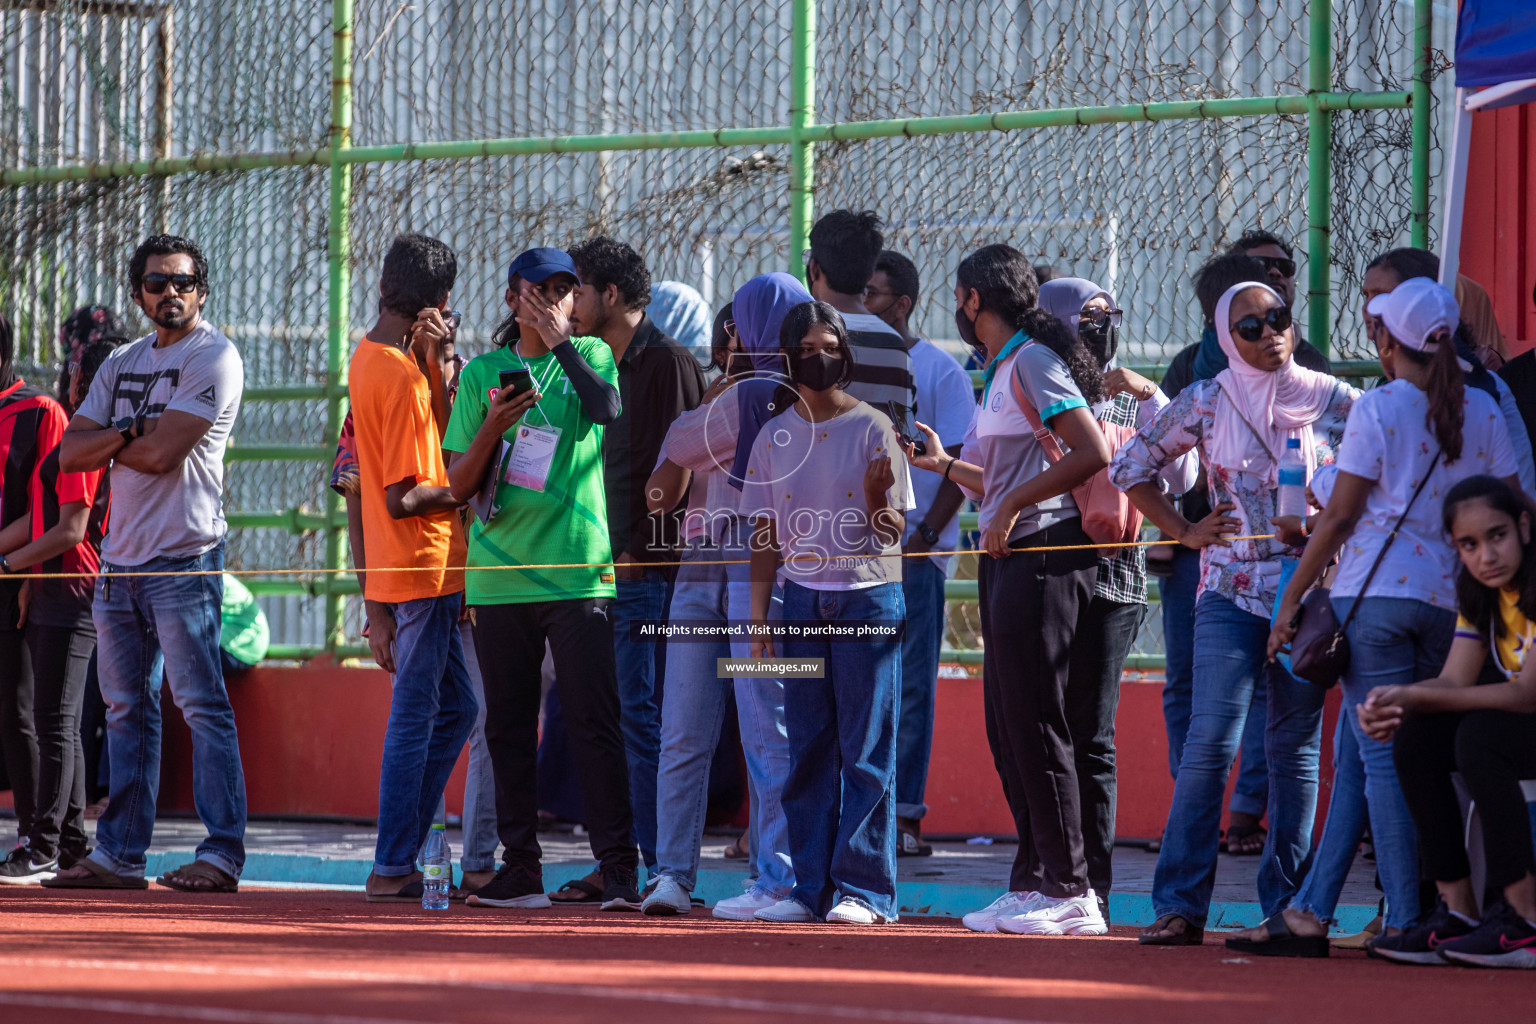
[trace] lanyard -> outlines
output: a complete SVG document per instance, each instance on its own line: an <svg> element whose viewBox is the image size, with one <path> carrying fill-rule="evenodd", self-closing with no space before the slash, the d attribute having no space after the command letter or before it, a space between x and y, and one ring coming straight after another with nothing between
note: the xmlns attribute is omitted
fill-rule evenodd
<svg viewBox="0 0 1536 1024"><path fill-rule="evenodd" d="M1030 340L1023 332L1019 331L1011 338L993 360L986 367L984 375L983 407L986 404L993 378L999 365L1015 351Z"/></svg>
<svg viewBox="0 0 1536 1024"><path fill-rule="evenodd" d="M548 354L552 359L552 365L548 368L544 380L539 380L535 373L513 343L512 352L534 380L537 392L542 395L547 393L547 388L560 368L558 359L551 350ZM530 411L538 411L546 426L553 429L552 423L544 412L535 404Z"/></svg>

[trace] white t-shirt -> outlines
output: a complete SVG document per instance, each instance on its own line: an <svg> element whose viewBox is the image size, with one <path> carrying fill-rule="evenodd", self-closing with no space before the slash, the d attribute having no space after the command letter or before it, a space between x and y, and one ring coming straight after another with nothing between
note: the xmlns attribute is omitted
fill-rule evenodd
<svg viewBox="0 0 1536 1024"><path fill-rule="evenodd" d="M945 448L962 444L975 411L975 392L969 376L955 358L929 341L920 339L910 349L917 394L917 420L934 429ZM943 482L940 474L920 470L912 479L914 511L908 518L904 543L916 535L917 527L933 504ZM959 545L959 522L956 514L940 530L935 550L954 551ZM936 555L931 559L946 575L952 556Z"/></svg>
<svg viewBox="0 0 1536 1024"><path fill-rule="evenodd" d="M784 563L780 577L814 590L854 590L902 581L902 562L899 544L881 546L871 524L862 484L870 460L890 456L895 483L888 491L891 507L904 512L913 507L909 469L888 416L862 402L832 419L816 424L803 419L797 407L766 422L753 445L740 505L742 516L775 520Z"/></svg>
<svg viewBox="0 0 1536 1024"><path fill-rule="evenodd" d="M233 343L205 320L183 339L165 348L155 348L155 333L116 350L102 365L78 414L102 426L143 413L152 420L171 410L190 413L212 424L178 469L164 474L147 474L118 463L111 468L112 509L110 527L103 544L102 560L121 566L137 566L158 558L191 558L212 549L228 531L221 502L224 451L240 405L243 388L243 363Z"/></svg>
<svg viewBox="0 0 1536 1024"><path fill-rule="evenodd" d="M1376 481L1355 531L1343 547L1332 592L1339 597L1357 597L1382 544L1410 501L1440 445L1426 423L1427 396L1409 381L1397 380L1364 393L1351 408L1337 458L1338 471ZM1454 583L1459 560L1442 526L1442 507L1445 494L1460 480L1481 474L1504 478L1516 474L1516 464L1503 414L1494 400L1476 388L1465 388L1462 456L1452 464L1437 459L1430 476L1364 596L1416 599L1450 611L1458 608Z"/></svg>

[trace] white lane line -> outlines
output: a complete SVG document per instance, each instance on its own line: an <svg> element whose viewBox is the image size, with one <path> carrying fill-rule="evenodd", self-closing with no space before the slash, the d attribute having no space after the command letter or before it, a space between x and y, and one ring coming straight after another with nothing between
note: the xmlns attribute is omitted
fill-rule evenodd
<svg viewBox="0 0 1536 1024"><path fill-rule="evenodd" d="M160 1020L187 1020L213 1022L220 1024L420 1024L419 1021L340 1015L253 1011L206 1006L162 1004L129 1000L0 992L0 1005L35 1008L53 1012L75 1010L98 1014L112 1014L148 1017Z"/></svg>
<svg viewBox="0 0 1536 1024"><path fill-rule="evenodd" d="M358 971L171 964L163 962L0 956L0 964L31 968L150 973L253 977L390 986L409 985L553 996L650 1003L814 1018L868 1021L883 1024L1061 1024L1031 1019L823 1004L581 984L491 981L460 977L452 969L436 977ZM322 1021L350 1022L361 1018L310 1018L302 1020L285 1017L270 1024L318 1024ZM0 993L0 1001L12 996Z"/></svg>

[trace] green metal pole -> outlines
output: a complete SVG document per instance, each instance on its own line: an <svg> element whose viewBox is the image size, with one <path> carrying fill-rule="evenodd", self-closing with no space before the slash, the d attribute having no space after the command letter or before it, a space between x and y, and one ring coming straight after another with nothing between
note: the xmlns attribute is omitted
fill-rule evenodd
<svg viewBox="0 0 1536 1024"><path fill-rule="evenodd" d="M809 245L809 234L813 221L814 199L814 146L804 136L815 120L816 61L816 0L795 0L792 17L790 207L790 252L791 272L805 280L805 270L799 256Z"/></svg>
<svg viewBox="0 0 1536 1024"><path fill-rule="evenodd" d="M344 380L344 364L349 337L350 248L349 243L349 218L352 166L333 159L329 172L330 200L328 246L327 383L332 389L326 401L327 442L337 437L344 413L345 399L334 386ZM336 155L350 146L352 121L353 0L333 0L333 26L330 149ZM325 488L326 518L331 525L325 531L325 566L331 570L344 567L344 527L337 525L340 515L340 498L332 489ZM325 605L325 644L333 654L342 641L343 597L328 587Z"/></svg>
<svg viewBox="0 0 1536 1024"><path fill-rule="evenodd" d="M1332 22L1332 0L1311 0L1310 9L1308 191L1308 340L1323 352L1328 354L1331 313L1330 294L1331 166L1332 114L1318 99L1330 88L1332 67L1331 44Z"/></svg>
<svg viewBox="0 0 1536 1024"><path fill-rule="evenodd" d="M1412 208L1411 245L1426 250L1429 246L1429 212L1431 121L1431 58L1432 0L1414 0L1414 42L1415 62L1412 92L1412 155L1411 172Z"/></svg>

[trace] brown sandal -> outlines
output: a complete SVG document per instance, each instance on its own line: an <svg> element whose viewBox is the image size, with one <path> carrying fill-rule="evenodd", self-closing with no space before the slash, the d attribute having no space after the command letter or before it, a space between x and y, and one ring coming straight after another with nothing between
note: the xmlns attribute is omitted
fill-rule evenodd
<svg viewBox="0 0 1536 1024"><path fill-rule="evenodd" d="M724 848L723 855L726 859L737 860L750 858L750 850L748 846L748 832L744 832L735 840Z"/></svg>
<svg viewBox="0 0 1536 1024"><path fill-rule="evenodd" d="M1195 926L1181 915L1171 913L1162 915L1151 925L1142 931L1138 937L1138 944L1160 946L1195 946L1203 944L1203 926ZM1178 922L1181 926L1175 931L1173 922Z"/></svg>
<svg viewBox="0 0 1536 1024"><path fill-rule="evenodd" d="M197 860L164 873L157 880L158 884L179 891L197 893L234 893L238 891L238 879L209 862Z"/></svg>
<svg viewBox="0 0 1536 1024"><path fill-rule="evenodd" d="M548 894L550 901L559 904L599 904L603 902L603 881L601 871L597 869L582 878L569 881L555 891Z"/></svg>

